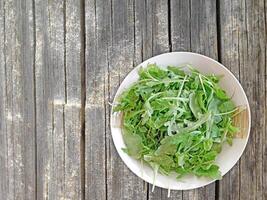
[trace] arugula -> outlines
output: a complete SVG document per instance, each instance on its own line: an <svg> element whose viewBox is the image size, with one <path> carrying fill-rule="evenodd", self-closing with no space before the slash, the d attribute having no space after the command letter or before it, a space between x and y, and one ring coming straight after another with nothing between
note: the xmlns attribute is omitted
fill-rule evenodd
<svg viewBox="0 0 267 200"><path fill-rule="evenodd" d="M237 129L232 123L232 116L236 107L224 90L218 84L221 77L213 75L204 75L192 68L188 70L184 70L178 67L170 66L166 69L162 69L153 63L144 68L139 69L139 80L128 89L121 94L116 105L113 110L115 112L123 112L123 136L126 146L125 152L134 158L139 159L147 163L154 169L155 173L159 172L167 175L172 172L176 172L178 178L188 174L192 174L198 176L203 176L215 179L221 179L219 167L215 163L215 159L220 152L222 145L226 140L230 145Z"/></svg>

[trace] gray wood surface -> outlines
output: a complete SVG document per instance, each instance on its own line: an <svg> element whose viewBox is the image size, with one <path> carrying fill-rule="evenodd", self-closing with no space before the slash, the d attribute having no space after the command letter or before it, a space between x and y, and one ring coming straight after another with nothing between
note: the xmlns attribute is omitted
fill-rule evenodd
<svg viewBox="0 0 267 200"><path fill-rule="evenodd" d="M35 70L36 82L36 122L37 166L37 199L81 199L82 191L81 146L81 130L82 126L80 113L81 113L81 45L80 1L45 1L41 0L35 2L36 40Z"/></svg>
<svg viewBox="0 0 267 200"><path fill-rule="evenodd" d="M108 67L108 57L107 57L110 33L109 21L111 20L110 15L110 2L89 0L85 2L85 10L87 11L85 14L86 38L86 52L85 56L86 74L86 92L85 125L85 199L106 199L107 186L106 173L106 157L107 155L106 140L105 102L105 84L107 80L106 76Z"/></svg>
<svg viewBox="0 0 267 200"><path fill-rule="evenodd" d="M4 51L5 47L5 31L4 26L5 22L4 17L3 18L5 12L4 9L4 4L1 0L0 5L0 16L2 16L0 19L0 72L0 144L1 148L0 155L0 174L1 178L0 185L0 190L1 198L7 198L8 190L8 158L7 154L8 150L7 141L8 134L6 128L6 105L5 105L7 100L6 91L5 67L5 55Z"/></svg>
<svg viewBox="0 0 267 200"><path fill-rule="evenodd" d="M37 173L37 182L36 187L37 193L37 199L58 199L65 196L65 175L64 171L65 159L65 139L64 122L65 84L64 68L65 64L64 57L64 18L63 3L59 1L46 1L40 0L35 2L36 49L35 60L36 100L36 129Z"/></svg>
<svg viewBox="0 0 267 200"><path fill-rule="evenodd" d="M82 199L84 191L84 181L83 183L84 169L82 163L84 159L83 154L84 149L82 147L82 131L84 120L82 109L82 94L81 90L82 86L82 74L84 69L82 65L83 59L81 52L85 50L81 44L82 40L81 5L81 1L66 0L65 5L65 67L65 81L66 98L65 111L65 172L64 170L65 178L65 199Z"/></svg>
<svg viewBox="0 0 267 200"><path fill-rule="evenodd" d="M0 43L1 49L1 71L0 69L1 78L0 82L1 100L0 112L1 120L0 124L1 156L1 167L0 178L1 182L0 199L26 199L35 198L35 182L36 178L35 167L35 128L34 89L34 27L33 18L32 1L28 0L26 1L0 1L1 17L0 21L1 27L1 39Z"/></svg>
<svg viewBox="0 0 267 200"><path fill-rule="evenodd" d="M168 190L157 188L151 193L152 186L136 176L127 168L118 155L112 141L110 129L110 107L108 102L112 102L115 93L122 80L133 67L152 56L171 51L191 51L203 54L220 61L235 74L246 91L252 111L252 127L248 146L240 160L222 180L202 188L188 191L172 191L170 199L187 200L242 199L267 199L266 114L266 67L267 47L266 16L267 0L187 0L75 0L0 0L0 180L0 200L22 199L98 199L152 199L159 200L167 199Z"/></svg>
<svg viewBox="0 0 267 200"><path fill-rule="evenodd" d="M248 97L252 113L252 124L250 136L245 152L238 163L225 177L219 184L219 199L267 199L267 183L266 140L266 78L266 41L266 2L260 0L255 1L221 1L220 6L220 21L221 37L220 41L221 45L221 59L222 63L229 67L239 79Z"/></svg>

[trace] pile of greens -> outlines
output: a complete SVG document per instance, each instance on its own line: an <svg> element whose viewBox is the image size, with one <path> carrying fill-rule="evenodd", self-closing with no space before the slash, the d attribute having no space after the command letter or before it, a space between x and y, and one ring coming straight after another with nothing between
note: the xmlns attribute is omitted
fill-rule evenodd
<svg viewBox="0 0 267 200"><path fill-rule="evenodd" d="M216 157L221 150L222 144L226 141L231 145L234 136L238 129L232 125L232 118L237 108L226 93L218 84L220 77L213 75L203 75L191 67L186 69L170 66L165 69L161 68L153 64L139 70L140 79L128 89L121 94L113 110L115 112L123 112L122 122L123 136L126 146L124 150L128 155L147 163L156 171L167 175L172 172L176 172L178 178L188 174L208 177L214 179L220 179L221 175L218 167L215 163Z"/></svg>

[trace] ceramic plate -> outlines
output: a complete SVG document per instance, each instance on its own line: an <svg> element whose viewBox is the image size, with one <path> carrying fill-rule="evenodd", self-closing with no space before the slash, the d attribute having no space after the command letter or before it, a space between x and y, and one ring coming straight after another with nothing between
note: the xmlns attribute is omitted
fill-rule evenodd
<svg viewBox="0 0 267 200"><path fill-rule="evenodd" d="M232 73L228 69L218 62L208 57L199 54L188 52L173 52L163 54L150 58L139 65L130 72L123 81L118 89L114 99L115 103L117 97L127 88L132 84L138 80L138 70L141 66L146 68L147 64L155 63L159 66L166 67L169 65L175 66L179 66L183 64L190 64L203 74L207 74L224 75L220 82L220 86L226 91L229 96L233 95L232 99L237 106L241 105L246 107L246 111L247 115L242 123L241 131L242 137L234 138L232 147L225 143L221 152L218 156L216 162L219 166L223 176L237 163L243 152L248 141L251 123L251 117L249 105L246 95L241 85ZM121 158L132 172L147 182L153 184L153 169L146 165L142 166L140 161L133 159L124 152L122 150L125 146L122 135L122 131L118 124L118 116L111 113L111 131L114 144ZM209 184L215 181L208 178L199 178L195 176L186 176L178 180L176 178L175 174L167 176L158 174L155 181L155 186L173 190L186 190L201 187Z"/></svg>

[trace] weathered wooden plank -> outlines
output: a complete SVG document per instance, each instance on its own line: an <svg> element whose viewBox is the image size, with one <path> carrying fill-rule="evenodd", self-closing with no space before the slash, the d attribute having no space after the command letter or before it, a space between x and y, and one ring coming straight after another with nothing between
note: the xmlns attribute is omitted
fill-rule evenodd
<svg viewBox="0 0 267 200"><path fill-rule="evenodd" d="M265 128L265 132L263 132L263 135L261 139L263 141L262 146L263 152L262 151L263 161L263 170L261 175L263 180L263 199L267 199L267 161L266 156L267 158L267 145L265 141L267 141L267 137L266 133L267 129L267 119L266 114L267 110L267 94L266 96L267 90L267 64L266 60L267 56L267 53L266 48L267 50L266 43L267 41L266 41L262 44L265 44L265 70L264 74L265 80L265 90L264 88L265 94L265 105L263 105L265 110L264 109L265 115L265 122L264 124ZM267 14L267 5L266 0L264 4L265 24L265 33L266 35L267 22L266 18ZM264 36L264 32L261 32L261 36L263 34Z"/></svg>
<svg viewBox="0 0 267 200"><path fill-rule="evenodd" d="M34 197L35 192L34 137L34 112L33 77L33 22L31 6L31 2L15 2L11 1L5 2L5 8L3 9L4 2L1 0L1 89L1 141L4 145L1 145L1 157L4 161L1 160L1 187L1 196L3 199L25 198ZM23 51L27 48L28 52ZM19 136L17 130L20 130ZM29 136L29 140L26 140Z"/></svg>
<svg viewBox="0 0 267 200"><path fill-rule="evenodd" d="M191 47L191 1L185 1L181 0L177 1L175 0L171 0L170 3L170 21L171 19L170 25L171 33L170 37L171 37L172 50L175 51L190 51Z"/></svg>
<svg viewBox="0 0 267 200"><path fill-rule="evenodd" d="M52 153L52 157L50 163L50 170L49 174L50 178L47 183L48 185L48 192L47 196L42 196L42 199L46 198L51 199L59 199L65 197L65 173L64 169L65 159L65 141L64 143L65 138L64 123L65 118L64 113L64 107L65 106L60 103L56 104L54 104L52 113L53 117L53 131L50 139L49 140L51 143L49 147L50 148L51 148ZM41 196L41 195L38 190L38 195Z"/></svg>
<svg viewBox="0 0 267 200"><path fill-rule="evenodd" d="M6 93L5 62L5 46L5 29L4 31L5 25L5 19L4 2L0 0L0 17L1 15L0 22L0 144L1 148L0 155L0 199L7 199L8 191L8 158L7 154L8 150L8 144L7 140L8 136L7 130L6 119L7 114L6 113L6 107L7 97Z"/></svg>
<svg viewBox="0 0 267 200"><path fill-rule="evenodd" d="M34 80L33 75L34 67L33 63L34 57L34 47L32 1L13 1L1 1L0 5L1 13L1 43L0 63L1 65L1 87L1 95L6 95L0 98L1 104L0 109L1 115L1 138L3 145L3 149L1 148L1 173L1 188L0 199L29 199L35 197L35 131L34 88ZM2 157L4 161L2 162Z"/></svg>
<svg viewBox="0 0 267 200"><path fill-rule="evenodd" d="M252 114L252 128L248 144L244 153L238 165L220 182L219 199L267 199L267 194L266 189L267 185L266 180L266 130L266 46L266 17L265 8L266 4L263 0L251 1L220 1L221 41L221 56L222 62L236 74L244 88L248 97L250 103Z"/></svg>
<svg viewBox="0 0 267 200"><path fill-rule="evenodd" d="M81 1L75 0L77 1L66 0L66 20L65 18L66 24L66 40L65 44L66 48L66 79L67 101L73 102L74 101L80 104L81 102L81 73L82 68L81 64L82 60L82 51L83 51L81 43L81 38L83 33L81 29L82 24L81 23L81 14L82 10L81 5Z"/></svg>
<svg viewBox="0 0 267 200"><path fill-rule="evenodd" d="M134 54L135 59L134 62L134 66L138 65L139 64L145 59L149 57L151 57L152 51L152 37L151 32L152 34L151 28L151 24L148 25L147 22L148 15L150 15L147 10L146 1L140 0L135 0L134 9L134 30L135 36L134 47L135 45Z"/></svg>
<svg viewBox="0 0 267 200"><path fill-rule="evenodd" d="M103 1L85 0L85 15L86 37L86 97L85 120L86 121L85 128L85 199L106 199L106 153L105 132L106 128L105 119L105 82L107 74L108 64L108 47L109 37L111 37L110 30L111 7L110 2Z"/></svg>
<svg viewBox="0 0 267 200"><path fill-rule="evenodd" d="M64 53L64 6L63 2L57 1L43 1L35 0L35 7L36 31L36 56L35 60L36 70L36 101L37 147L37 199L59 199L65 197L65 172L64 170L65 158L64 154L65 150L64 111L65 98Z"/></svg>
<svg viewBox="0 0 267 200"><path fill-rule="evenodd" d="M218 58L217 41L216 11L216 1L209 0L193 1L179 1L171 0L170 10L171 16L170 15L171 25L171 37L172 51L191 51L203 54L216 59ZM203 188L183 192L183 199L215 199L215 182Z"/></svg>
<svg viewBox="0 0 267 200"><path fill-rule="evenodd" d="M215 183L214 183L212 184L211 184L202 188L187 191L183 191L183 199L187 200L187 199L189 200L194 199L192 200L204 199L202 200L211 199L211 200L215 199Z"/></svg>
<svg viewBox="0 0 267 200"><path fill-rule="evenodd" d="M202 0L200 1L192 1L191 4L191 21L190 25L191 29L191 51L192 51L206 55L212 58L216 59L218 58L217 41L217 36L216 13L216 1L208 0Z"/></svg>
<svg viewBox="0 0 267 200"><path fill-rule="evenodd" d="M80 116L81 104L76 104L67 103L65 106L65 172L64 170L65 176L65 199L81 199L82 194L81 193L82 190L81 181L80 154L80 145L81 123Z"/></svg>
<svg viewBox="0 0 267 200"><path fill-rule="evenodd" d="M148 15L150 12L150 16L148 16L148 24L151 24L152 40L152 50L153 56L166 52L168 52L170 48L169 44L168 25L169 27L168 16L168 1L161 0L159 1L147 0L147 7Z"/></svg>
<svg viewBox="0 0 267 200"><path fill-rule="evenodd" d="M52 1L36 1L35 5L36 27L36 89L37 111L37 173L38 177L37 182L37 199L58 199L62 198L69 199L81 199L82 194L81 175L81 151L80 147L81 141L81 128L82 126L80 112L81 114L81 31L80 14L81 8L80 1Z"/></svg>
<svg viewBox="0 0 267 200"><path fill-rule="evenodd" d="M81 73L86 73L82 71L82 51L83 51L81 43L82 32L81 27L81 1L66 0L66 37L65 41L66 55L66 94L65 115L65 187L66 199L82 199L82 190L84 186L82 181L83 169L81 165L82 160L85 159L81 156L81 152L85 149L81 149L82 129L82 124L81 107L82 103L81 96L82 98L81 83Z"/></svg>
<svg viewBox="0 0 267 200"><path fill-rule="evenodd" d="M109 86L108 88L109 94L106 95L111 102L120 83L126 75L134 66L134 54L135 48L134 43L135 39L134 34L134 1L113 0L112 2L111 33L112 31L111 45L109 49ZM146 190L147 188L145 183L131 172L123 162L117 153L112 141L110 130L109 128L107 130L107 152L107 176L108 182L107 193L108 199L145 199L147 195ZM108 128L109 126L110 106L106 107L107 113L106 118Z"/></svg>

